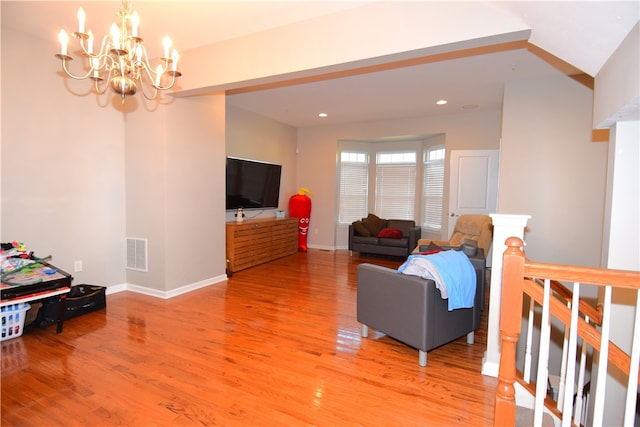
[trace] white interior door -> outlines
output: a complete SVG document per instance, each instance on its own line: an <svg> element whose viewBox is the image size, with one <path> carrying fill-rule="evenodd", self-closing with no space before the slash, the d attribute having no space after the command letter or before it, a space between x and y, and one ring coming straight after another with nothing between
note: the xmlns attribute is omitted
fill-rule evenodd
<svg viewBox="0 0 640 427"><path fill-rule="evenodd" d="M449 216L447 239L451 234L458 216L464 214L485 214L494 213L497 207L497 195L499 160L499 150L455 150L451 152L450 167L449 207L448 218Z"/></svg>

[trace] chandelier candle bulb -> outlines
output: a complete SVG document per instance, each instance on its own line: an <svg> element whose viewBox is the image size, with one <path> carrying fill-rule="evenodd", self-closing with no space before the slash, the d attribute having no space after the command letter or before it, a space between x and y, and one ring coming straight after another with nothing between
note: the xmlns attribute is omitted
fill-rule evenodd
<svg viewBox="0 0 640 427"><path fill-rule="evenodd" d="M132 24L132 37L136 38L138 37L139 17L138 12L134 11L131 18Z"/></svg>
<svg viewBox="0 0 640 427"><path fill-rule="evenodd" d="M165 36L164 40L163 38L164 54L164 58L169 58L169 50L171 46L171 41L169 37L170 36Z"/></svg>
<svg viewBox="0 0 640 427"><path fill-rule="evenodd" d="M163 67L160 65L158 65L156 69L156 81L155 83L156 87L160 87L161 76L162 76L163 71Z"/></svg>
<svg viewBox="0 0 640 427"><path fill-rule="evenodd" d="M173 49L171 57L172 63L172 71L174 71L174 73L177 69L177 65L179 58L179 56L176 50L174 49Z"/></svg>
<svg viewBox="0 0 640 427"><path fill-rule="evenodd" d="M98 68L99 64L99 59L94 57L90 59L92 70L93 68L93 78L95 79L99 79L99 72Z"/></svg>
<svg viewBox="0 0 640 427"><path fill-rule="evenodd" d="M87 45L87 50L88 54L93 54L93 49L94 39L93 34L90 29L87 34L88 34Z"/></svg>
<svg viewBox="0 0 640 427"><path fill-rule="evenodd" d="M82 7L81 6L78 10L77 16L78 20L78 33L80 34L84 34L85 32L85 27L86 15Z"/></svg>
<svg viewBox="0 0 640 427"><path fill-rule="evenodd" d="M138 45L136 49L136 62L141 62L142 58L142 49L141 45Z"/></svg>
<svg viewBox="0 0 640 427"><path fill-rule="evenodd" d="M111 28L111 35L113 42L113 48L117 50L121 49L120 48L120 31L118 27L115 23L112 23Z"/></svg>
<svg viewBox="0 0 640 427"><path fill-rule="evenodd" d="M64 56L68 55L67 54L67 46L69 39L67 33L63 30L62 29L59 33L58 38L61 44L61 50L60 54Z"/></svg>

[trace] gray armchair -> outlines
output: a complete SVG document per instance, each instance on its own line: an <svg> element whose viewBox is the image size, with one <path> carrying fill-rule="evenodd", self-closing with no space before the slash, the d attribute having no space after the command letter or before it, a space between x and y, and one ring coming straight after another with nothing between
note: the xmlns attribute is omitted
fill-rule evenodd
<svg viewBox="0 0 640 427"><path fill-rule="evenodd" d="M473 308L448 311L447 300L442 299L433 281L399 273L395 270L371 264L362 264L358 266L357 311L357 319L362 325L362 337L368 337L368 328L371 327L387 335L419 350L419 366L426 366L428 351L466 335L468 344L473 344L474 332L480 326L480 314L484 305L485 272L484 261L476 262L472 260L476 273L476 293Z"/></svg>

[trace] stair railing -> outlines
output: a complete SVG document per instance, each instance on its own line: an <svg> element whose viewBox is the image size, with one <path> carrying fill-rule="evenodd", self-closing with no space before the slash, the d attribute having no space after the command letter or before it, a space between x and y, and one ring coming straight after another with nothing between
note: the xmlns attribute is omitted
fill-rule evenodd
<svg viewBox="0 0 640 427"><path fill-rule="evenodd" d="M552 413L562 420L562 426L579 425L585 420L586 401L582 401L586 366L587 345L593 352L599 353L599 361L592 376L597 387L590 389L589 397L594 399L589 419L590 424L595 426L602 425L608 364L613 364L628 377L624 421L624 426L633 426L634 422L638 380L638 366L640 359L640 321L640 272L627 271L530 262L525 258L522 239L513 236L507 240L503 261L501 313L500 318L501 354L495 405L494 426L515 426L516 413L515 382L519 381L528 384L531 376L531 328L534 303L541 307L540 344L537 357L538 365L535 385L529 384L528 390L535 390L534 426L542 425L544 408L553 405L548 396L548 366L552 316L564 325L563 347L559 391ZM637 294L633 341L630 355L609 340L611 313L611 295L613 287L635 289ZM524 374L518 374L516 368L516 348L521 332L524 295L530 298L529 325L526 335L525 363ZM587 284L604 287L603 303L595 309L580 299L580 284ZM569 290L562 283L572 284L573 289ZM582 341L578 354L578 340Z"/></svg>

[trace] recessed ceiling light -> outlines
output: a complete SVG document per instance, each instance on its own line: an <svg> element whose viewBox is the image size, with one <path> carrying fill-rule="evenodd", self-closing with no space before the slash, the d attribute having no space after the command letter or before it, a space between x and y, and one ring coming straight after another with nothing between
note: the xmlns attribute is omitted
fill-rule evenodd
<svg viewBox="0 0 640 427"><path fill-rule="evenodd" d="M444 99L441 99L436 102L437 105L446 105L448 101Z"/></svg>
<svg viewBox="0 0 640 427"><path fill-rule="evenodd" d="M328 114L326 113L319 113L318 115L319 117L324 118L328 116Z"/></svg>

